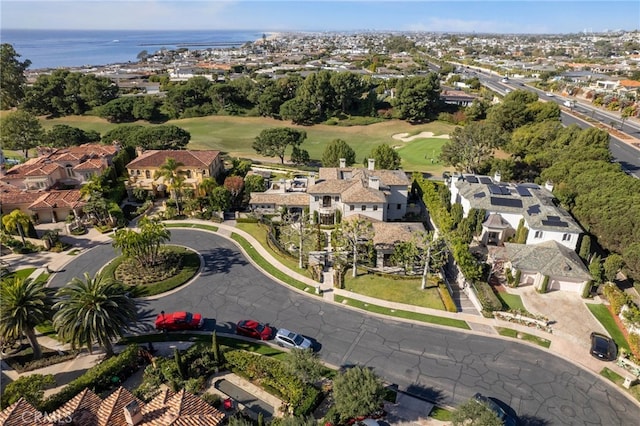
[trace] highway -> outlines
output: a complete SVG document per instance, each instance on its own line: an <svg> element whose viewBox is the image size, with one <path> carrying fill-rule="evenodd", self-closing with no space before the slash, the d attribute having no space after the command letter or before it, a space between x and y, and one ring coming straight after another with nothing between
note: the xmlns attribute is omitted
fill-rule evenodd
<svg viewBox="0 0 640 426"><path fill-rule="evenodd" d="M525 90L536 93L541 100L558 103L563 109L561 113L561 120L564 125L576 124L583 129L595 126L586 121L581 119L569 112L574 111L609 126L614 123L615 128L640 141L640 124L627 119L621 127L621 119L614 114L591 106L585 103L577 102L572 98L568 98L555 94L549 97L545 92L527 85L524 80L510 78L508 82L503 82L501 76L491 75L476 71L474 75L478 77L482 84L499 94L504 95L512 90ZM640 179L640 148L635 148L621 139L610 134L610 141L609 148L613 158L627 173ZM568 113L564 103L568 100L574 102Z"/></svg>
<svg viewBox="0 0 640 426"><path fill-rule="evenodd" d="M204 264L196 279L178 291L139 303L140 331L151 331L154 317L161 311L185 310L204 314L206 329L233 334L235 322L244 318L253 318L276 327L286 327L309 337L319 348L319 355L326 362L335 366L368 365L386 380L443 405L458 405L468 400L476 392L496 397L516 411L523 425L578 424L631 425L637 422L638 406L605 380L547 351L512 340L490 337L477 333L404 321L363 312L325 301L313 295L302 294L265 276L247 260L233 242L218 235L193 229L171 229L171 243L191 247L201 254ZM53 276L50 286L59 287L86 272L92 276L116 255L110 244L102 244L78 256Z"/></svg>

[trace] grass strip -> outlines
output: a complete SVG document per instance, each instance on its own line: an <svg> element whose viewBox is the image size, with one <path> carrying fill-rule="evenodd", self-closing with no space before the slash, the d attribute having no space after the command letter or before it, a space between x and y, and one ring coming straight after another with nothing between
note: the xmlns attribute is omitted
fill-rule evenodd
<svg viewBox="0 0 640 426"><path fill-rule="evenodd" d="M13 272L11 272L3 277L2 278L2 279L7 281L15 279L25 279L29 277L36 269L37 268L25 268L23 269L17 270Z"/></svg>
<svg viewBox="0 0 640 426"><path fill-rule="evenodd" d="M606 367L605 367L600 371L600 375L604 377L618 386L631 394L636 400L640 401L640 384L635 384L629 389L624 388L622 385L624 381L624 377Z"/></svg>
<svg viewBox="0 0 640 426"><path fill-rule="evenodd" d="M586 305L590 311L603 326L618 346L620 348L624 348L626 351L631 352L627 341L608 308L603 304L586 303Z"/></svg>
<svg viewBox="0 0 640 426"><path fill-rule="evenodd" d="M298 289L315 295L315 288L307 284L290 277L286 272L282 271L270 263L260 255L254 247L243 237L236 233L232 233L230 237L242 247L249 257L265 271L272 276Z"/></svg>
<svg viewBox="0 0 640 426"><path fill-rule="evenodd" d="M215 226L211 225L202 224L184 223L165 223L167 227L172 228L195 228L207 230L215 232L217 232L219 228Z"/></svg>
<svg viewBox="0 0 640 426"><path fill-rule="evenodd" d="M354 299L336 295L334 301L371 312L401 318L414 320L427 323L470 330L471 328L465 321L432 315L412 312L408 311L398 310L370 304Z"/></svg>
<svg viewBox="0 0 640 426"><path fill-rule="evenodd" d="M500 335L513 338L527 341L538 345L546 348L550 348L551 341L534 335L518 331L513 329L500 327L495 327Z"/></svg>
<svg viewBox="0 0 640 426"><path fill-rule="evenodd" d="M441 407L434 406L434 407L429 415L429 417L433 418L433 419L445 422L450 422L452 417L452 412L448 410Z"/></svg>
<svg viewBox="0 0 640 426"><path fill-rule="evenodd" d="M517 310L521 312L527 312L526 308L525 308L521 298L519 295L506 293L502 292L497 292L496 294L505 307L512 310Z"/></svg>

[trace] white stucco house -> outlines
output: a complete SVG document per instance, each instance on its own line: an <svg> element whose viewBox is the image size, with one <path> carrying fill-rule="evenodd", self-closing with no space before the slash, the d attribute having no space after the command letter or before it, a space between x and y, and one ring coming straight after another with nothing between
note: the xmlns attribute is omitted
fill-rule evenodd
<svg viewBox="0 0 640 426"><path fill-rule="evenodd" d="M465 218L472 208L485 210L486 216L480 241L485 245L501 245L516 232L521 221L528 230L526 245L537 244L549 241L555 241L572 250L576 250L582 229L567 211L556 205L549 185L543 187L534 183L524 183L518 184L501 182L498 173L493 177L469 174L453 175L450 181L451 203L461 203Z"/></svg>

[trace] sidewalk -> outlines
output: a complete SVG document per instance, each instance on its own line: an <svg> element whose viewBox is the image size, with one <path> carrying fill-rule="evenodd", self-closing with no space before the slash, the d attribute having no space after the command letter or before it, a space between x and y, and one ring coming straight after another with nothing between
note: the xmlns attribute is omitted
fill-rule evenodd
<svg viewBox="0 0 640 426"><path fill-rule="evenodd" d="M605 366L624 377L630 374L613 362L605 363L589 356L589 347L583 337L577 338L575 330L571 330L571 325L558 322L552 334L534 328L468 313L456 313L391 302L362 295L333 287L331 274L326 273L321 284L295 271L290 271L289 275L313 288L320 286L323 292L323 299L328 302L336 303L333 298L337 295L388 308L466 321L472 329L468 332L509 340L513 339L499 336L495 327L505 327L551 340L549 351L558 356L598 375ZM10 255L1 257L11 263L12 270L34 266L38 268L33 274L34 277L45 271L47 266L54 271L60 269L74 257L65 253L55 253L41 252L30 256L25 260L23 255ZM232 232L241 235L271 264L282 270L287 269L265 249L255 238L246 232L235 227L235 222L215 224L218 228L217 234L229 238ZM552 320L559 320L564 311L541 312L546 295L528 295L525 290L518 291L528 309L534 312L546 315ZM111 238L92 229L87 235L81 236L84 241L79 245L80 250L89 250L99 244L110 243ZM92 359L79 357L65 365L56 366L61 370L67 372L77 367L91 364ZM39 335L39 341L46 347L59 348L60 344L55 340ZM185 221L167 221L174 222L212 225L209 221L190 219ZM317 297L292 287L271 276L274 281L278 282L292 290L313 297ZM250 257L246 257L256 268L261 269ZM525 341L520 342L541 349L541 347ZM5 371L8 376L13 379L19 376ZM340 304L348 309L358 309L347 305ZM530 305L532 300L543 305ZM579 330L580 337L585 334L585 330ZM415 322L415 321L396 318L397 320ZM430 326L441 327L437 325L430 324ZM583 300L578 301L584 305Z"/></svg>

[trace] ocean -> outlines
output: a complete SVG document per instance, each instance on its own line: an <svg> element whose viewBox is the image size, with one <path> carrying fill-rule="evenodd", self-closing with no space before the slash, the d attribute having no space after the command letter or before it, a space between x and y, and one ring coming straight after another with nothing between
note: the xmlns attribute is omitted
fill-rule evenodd
<svg viewBox="0 0 640 426"><path fill-rule="evenodd" d="M262 38L263 32L246 30L229 31L227 30L195 31L99 30L34 30L0 29L0 43L10 43L20 56L19 61L29 59L32 63L28 70L64 67L76 67L88 65L104 65L116 63L138 62L137 55L144 50L151 54L164 47L171 50L179 48L198 49L236 47Z"/></svg>

